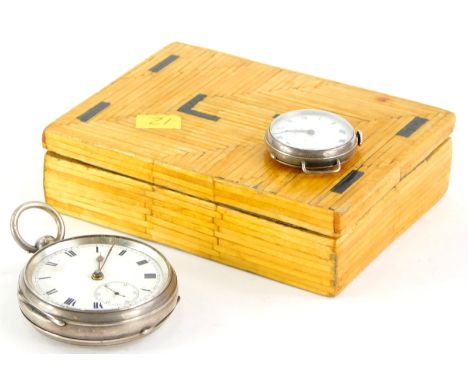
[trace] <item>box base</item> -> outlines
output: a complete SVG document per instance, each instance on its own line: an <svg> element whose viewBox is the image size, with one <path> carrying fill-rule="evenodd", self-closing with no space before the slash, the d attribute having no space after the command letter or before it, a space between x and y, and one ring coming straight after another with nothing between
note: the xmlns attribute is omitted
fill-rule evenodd
<svg viewBox="0 0 468 382"><path fill-rule="evenodd" d="M63 213L85 220L147 239L152 240L291 285L327 296L335 296L374 258L392 241L441 198L448 186L451 156L451 140L450 137L386 194L359 220L355 226L340 237L331 237L283 222L280 215L275 220L218 204L108 171L48 152L45 157L44 185L46 201Z"/></svg>

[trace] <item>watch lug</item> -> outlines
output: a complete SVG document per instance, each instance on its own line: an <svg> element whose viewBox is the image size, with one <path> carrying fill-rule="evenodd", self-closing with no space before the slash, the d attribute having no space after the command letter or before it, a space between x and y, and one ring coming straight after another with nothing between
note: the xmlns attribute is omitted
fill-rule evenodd
<svg viewBox="0 0 468 382"><path fill-rule="evenodd" d="M310 167L312 168L307 167L306 161L302 161L301 164L302 171L307 174L321 174L336 173L340 171L341 169L341 160L337 159L335 164L330 166L324 167Z"/></svg>

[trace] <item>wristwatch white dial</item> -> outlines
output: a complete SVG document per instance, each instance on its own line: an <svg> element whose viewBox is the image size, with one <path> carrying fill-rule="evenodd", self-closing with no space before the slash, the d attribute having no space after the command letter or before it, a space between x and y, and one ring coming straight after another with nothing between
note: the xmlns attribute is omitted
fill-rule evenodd
<svg viewBox="0 0 468 382"><path fill-rule="evenodd" d="M357 146L362 144L363 137L361 131L356 131L348 121L339 115L327 111L312 109L304 109L288 112L280 115L273 120L268 129L265 136L266 144L272 158L283 164L301 168L306 173L331 173L340 171L341 165L349 159L356 150Z"/></svg>

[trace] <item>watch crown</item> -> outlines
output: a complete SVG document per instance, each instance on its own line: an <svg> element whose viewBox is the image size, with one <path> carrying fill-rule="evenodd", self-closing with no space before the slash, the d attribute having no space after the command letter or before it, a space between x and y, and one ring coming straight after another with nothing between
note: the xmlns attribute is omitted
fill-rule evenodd
<svg viewBox="0 0 468 382"><path fill-rule="evenodd" d="M356 133L357 141L358 145L361 146L363 142L363 135L362 131L358 130Z"/></svg>

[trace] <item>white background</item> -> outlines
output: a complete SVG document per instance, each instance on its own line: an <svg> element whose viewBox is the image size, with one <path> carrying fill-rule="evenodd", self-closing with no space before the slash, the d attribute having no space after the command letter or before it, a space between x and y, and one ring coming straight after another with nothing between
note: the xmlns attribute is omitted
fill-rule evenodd
<svg viewBox="0 0 468 382"><path fill-rule="evenodd" d="M467 107L467 23L462 1L367 1L270 1L266 2L178 1L40 1L2 1L0 8L0 52L1 173L0 226L1 248L0 283L0 362L4 373L8 366L24 373L35 371L35 380L68 374L67 378L125 377L132 380L178 376L182 380L204 379L313 380L467 380L468 349L468 208L466 170L468 112ZM115 347L101 348L74 347L47 339L33 329L20 315L16 299L16 278L29 256L13 242L9 232L9 217L16 205L29 200L43 200L41 131L50 122L171 41L191 43L302 72L427 103L454 111L457 115L451 185L443 199L389 247L337 298L325 298L159 245L179 273L181 302L171 318L155 333L143 340ZM42 214L27 213L21 227L30 241L54 227ZM95 357L56 360L58 353L153 353L146 358L104 359ZM71 218L65 218L69 236L112 231ZM26 357L27 353L47 354L43 358ZM33 361L38 369L24 366Z"/></svg>

